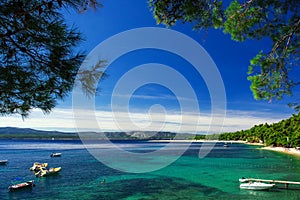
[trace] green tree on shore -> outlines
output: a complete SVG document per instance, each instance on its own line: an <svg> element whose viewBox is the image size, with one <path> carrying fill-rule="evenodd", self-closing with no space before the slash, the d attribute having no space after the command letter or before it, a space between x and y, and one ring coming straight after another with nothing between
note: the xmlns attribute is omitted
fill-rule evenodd
<svg viewBox="0 0 300 200"><path fill-rule="evenodd" d="M251 142L262 142L268 146L274 145L272 146L295 147L300 147L300 112L296 115L294 114L291 118L283 120L277 123L269 124L265 123L265 124L256 125L249 129L240 131L220 134L219 139L222 140L241 140Z"/></svg>

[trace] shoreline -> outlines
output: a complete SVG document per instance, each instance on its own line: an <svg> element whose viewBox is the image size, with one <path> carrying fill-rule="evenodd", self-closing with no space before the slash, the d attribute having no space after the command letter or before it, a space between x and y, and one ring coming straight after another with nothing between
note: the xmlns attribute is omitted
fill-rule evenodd
<svg viewBox="0 0 300 200"><path fill-rule="evenodd" d="M296 148L292 148L276 147L263 147L259 149L266 150L267 150L279 152L281 153L293 155L300 156L300 150L294 149Z"/></svg>
<svg viewBox="0 0 300 200"><path fill-rule="evenodd" d="M146 142L176 142L181 143L179 142L186 143L193 143L191 142L198 143L223 143L230 144L234 143L239 144L245 144L247 145L260 146L256 149L263 150L273 151L277 152L291 155L300 156L300 150L298 150L294 148L275 147L268 146L268 147L264 146L264 144L260 143L251 143L244 141L233 141L215 140L150 140Z"/></svg>
<svg viewBox="0 0 300 200"><path fill-rule="evenodd" d="M231 140L233 141L217 140L194 140L196 139L190 140L186 140L176 139L178 140L174 139L176 140L149 140L146 142L176 142L181 143L179 142L184 143L193 143L191 142L198 143L224 143L228 144L232 143L247 144L246 141L235 141Z"/></svg>
<svg viewBox="0 0 300 200"><path fill-rule="evenodd" d="M300 150L294 149L296 148L275 147L267 146L269 147L264 146L264 144L260 143L251 143L244 141L240 140L236 141L232 140L226 141L228 140L194 140L196 139L190 140L183 140L179 139L171 140L137 140L111 139L109 140L116 141L120 140L125 141L145 141L151 143L151 142L172 143L214 143L235 144L244 144L248 145L259 146L260 147L256 149L263 150L273 151L277 152L291 155L300 156ZM55 138L55 140L51 138L0 138L0 140L37 140L46 141L44 140L52 141L59 141L63 140L74 141L78 141L82 140L79 138Z"/></svg>

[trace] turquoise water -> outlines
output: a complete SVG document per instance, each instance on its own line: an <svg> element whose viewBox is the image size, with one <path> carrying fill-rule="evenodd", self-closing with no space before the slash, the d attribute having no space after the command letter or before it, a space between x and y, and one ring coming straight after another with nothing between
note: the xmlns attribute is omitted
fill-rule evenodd
<svg viewBox="0 0 300 200"><path fill-rule="evenodd" d="M288 190L277 188L267 191L247 191L239 189L238 179L242 177L300 181L300 158L271 151L261 150L254 146L239 144L230 144L228 148L224 148L222 143L216 145L210 153L204 158L198 158L199 149L202 143L193 144L177 161L166 167L154 172L137 174L121 172L110 168L100 162L91 155L79 141L19 141L1 140L0 145L0 159L9 159L9 164L0 167L0 199L101 199L126 199L130 200L137 199L223 199L259 199L286 200L300 199L300 190L293 188ZM59 175L37 179L29 169L35 161L42 162L48 162L50 167L62 166L62 170ZM115 143L125 150L141 153L154 151L164 146L164 143L131 142L117 142ZM7 188L10 184L35 179L36 186L31 189L14 192L8 192ZM49 157L52 152L62 152L62 157L53 158ZM152 158L152 162L160 162L165 157ZM121 161L114 160L120 165L125 164ZM105 150L110 147L103 145ZM103 179L107 181L103 184L101 183ZM178 143L178 149L182 144Z"/></svg>

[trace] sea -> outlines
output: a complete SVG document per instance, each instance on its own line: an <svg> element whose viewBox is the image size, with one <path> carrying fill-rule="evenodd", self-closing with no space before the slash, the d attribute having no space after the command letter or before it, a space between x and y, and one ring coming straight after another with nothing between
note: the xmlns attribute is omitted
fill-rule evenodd
<svg viewBox="0 0 300 200"><path fill-rule="evenodd" d="M170 143L164 142L132 141L115 141L111 143L97 141L91 146L84 144L80 141L66 140L53 141L49 140L0 140L0 160L7 159L9 163L0 166L0 200L10 199L39 200L43 199L84 200L116 200L120 199L133 200L154 200L159 199L164 200L215 199L228 200L238 199L245 200L251 199L274 200L300 200L300 187L290 186L287 191L282 185L267 191L249 191L240 189L238 180L243 177L278 180L300 181L300 157L261 149L257 146L242 144L229 144L225 148L223 143L217 143L207 151L207 155L198 157L200 149L207 148L204 143L192 143L187 147L182 143L173 143L172 147L175 153L166 153L154 154L158 151L164 152L164 148ZM35 162L47 162L49 167L62 167L60 173L52 176L37 178L29 169ZM35 180L35 187L13 192L8 192L8 186L29 180ZM52 152L62 152L62 157L49 157ZM113 153L124 150L125 154ZM134 161L134 155L141 156ZM181 154L178 149L184 150ZM97 151L102 152L96 156Z"/></svg>

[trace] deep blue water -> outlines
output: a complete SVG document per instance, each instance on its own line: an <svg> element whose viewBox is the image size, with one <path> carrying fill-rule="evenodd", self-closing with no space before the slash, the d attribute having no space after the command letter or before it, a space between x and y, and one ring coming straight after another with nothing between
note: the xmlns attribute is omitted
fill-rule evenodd
<svg viewBox="0 0 300 200"><path fill-rule="evenodd" d="M276 188L269 191L244 191L239 189L238 178L245 177L300 181L300 158L275 152L260 150L256 147L240 144L230 144L228 148L224 148L222 143L216 145L210 153L204 158L200 159L198 155L202 143L193 143L187 151L178 160L162 169L148 173L127 173L110 168L93 157L85 148L80 141L32 141L0 140L0 159L9 159L9 164L0 167L0 199L98 199L208 199L288 199L300 199L300 190L296 189L287 190ZM175 155L162 155L155 157L148 155L138 164L127 158L119 158L110 151L110 145L102 144L91 147L108 153L100 154L109 157L120 166L142 165L150 160L152 164L159 163ZM140 153L138 154L153 152L164 147L165 143L129 142L120 141L115 143L121 148L129 152ZM47 162L50 167L63 167L59 175L41 178L36 178L29 169L34 162ZM37 185L31 189L14 192L8 192L8 185L34 179ZM62 152L62 157L53 158L49 157L52 152ZM183 145L179 143L174 147L180 149ZM105 179L106 183L100 183Z"/></svg>

